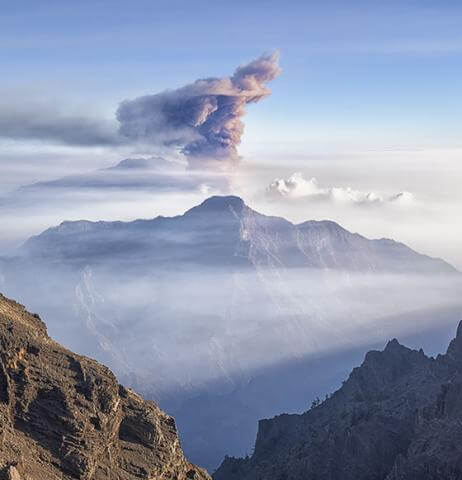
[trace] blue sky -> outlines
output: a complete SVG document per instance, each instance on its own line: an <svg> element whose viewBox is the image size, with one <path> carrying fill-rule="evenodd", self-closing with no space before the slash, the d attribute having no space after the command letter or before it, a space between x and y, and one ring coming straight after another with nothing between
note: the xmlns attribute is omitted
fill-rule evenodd
<svg viewBox="0 0 462 480"><path fill-rule="evenodd" d="M6 1L0 0L0 112L53 107L65 114L109 119L115 126L114 113L120 101L183 86L199 78L230 75L236 67L268 51L279 49L283 74L271 83L272 95L256 105L249 106L240 153L244 158L239 176L246 177L236 191L261 209L297 220L328 217L366 235L395 237L422 251L447 258L462 267L462 253L459 248L462 231L461 205L462 153L460 80L462 76L462 3L458 1L362 0L290 1L154 0ZM109 148L84 148L0 138L0 193L30 182L112 165L129 153ZM308 180L314 175L327 193L334 187L354 189L360 196L372 190L385 198L402 191L412 192L419 206L412 210L371 212L333 204L314 204L304 197L287 203L268 203L262 192L275 177L286 179L299 170ZM120 211L97 210L100 218L117 218ZM66 212L71 217L89 217L94 211ZM36 229L63 219L47 217ZM190 200L175 204L176 213L189 206ZM125 218L147 215L140 207Z"/></svg>
<svg viewBox="0 0 462 480"><path fill-rule="evenodd" d="M272 129L277 138L290 139L303 127L324 126L341 141L344 135L361 139L356 129L366 129L368 136L384 142L408 142L407 135L425 136L428 144L459 143L460 130L457 121L462 105L459 82L462 72L462 6L460 2L436 1L324 1L251 1L93 1L67 2L49 1L3 2L0 24L0 60L3 66L0 88L26 90L32 88L40 94L104 110L109 115L121 99L178 86L204 76L229 74L238 65L268 50L277 49L281 51L284 73L273 85L274 96L253 110L249 121L257 120L265 132Z"/></svg>

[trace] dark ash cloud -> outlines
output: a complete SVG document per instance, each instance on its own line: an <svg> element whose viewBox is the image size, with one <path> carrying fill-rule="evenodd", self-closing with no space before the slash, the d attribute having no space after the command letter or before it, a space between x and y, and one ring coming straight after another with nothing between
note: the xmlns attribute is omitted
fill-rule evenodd
<svg viewBox="0 0 462 480"><path fill-rule="evenodd" d="M190 167L196 168L206 163L218 162L222 165L228 165L238 161L237 147L240 143L244 127L242 120L246 105L260 101L271 93L266 84L278 76L281 71L278 64L280 54L276 52L264 55L246 65L237 68L232 77L200 79L191 84L175 90L169 90L153 95L149 95L122 102L117 111L117 118L120 123L119 133L128 140L173 146L179 148L187 156Z"/></svg>
<svg viewBox="0 0 462 480"><path fill-rule="evenodd" d="M259 102L272 93L266 85L280 74L278 52L262 56L243 66L238 67L231 77L200 79L181 88L123 101L116 111L116 119L110 121L82 110L73 113L61 108L58 102L35 98L4 94L0 97L0 138L58 144L81 147L104 146L126 147L140 149L144 155L158 154L159 150L172 149L179 151L186 156L189 168L200 170L204 167L219 170L236 163L239 159L237 148L240 143L244 128L243 117L248 104Z"/></svg>

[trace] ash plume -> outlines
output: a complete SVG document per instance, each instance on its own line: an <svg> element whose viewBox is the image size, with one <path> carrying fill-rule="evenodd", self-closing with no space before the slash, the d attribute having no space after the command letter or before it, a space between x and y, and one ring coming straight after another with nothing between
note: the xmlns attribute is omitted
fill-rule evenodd
<svg viewBox="0 0 462 480"><path fill-rule="evenodd" d="M243 66L238 67L232 76L221 78L205 78L175 90L168 90L157 94L145 96L122 102L117 111L117 118L120 124L119 133L128 140L157 145L165 145L177 148L187 157L189 168L202 168L211 164L225 169L239 161L237 148L240 143L244 128L243 118L247 104L258 102L272 93L266 84L278 76L280 72L278 51L262 56Z"/></svg>

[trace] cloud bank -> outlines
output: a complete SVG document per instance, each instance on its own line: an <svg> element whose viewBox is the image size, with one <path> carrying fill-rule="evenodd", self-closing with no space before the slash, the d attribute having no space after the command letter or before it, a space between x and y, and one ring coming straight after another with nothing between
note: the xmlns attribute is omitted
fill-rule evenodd
<svg viewBox="0 0 462 480"><path fill-rule="evenodd" d="M296 172L286 179L278 178L271 182L267 189L267 193L271 198L280 199L302 199L316 201L326 201L336 203L358 205L377 205L392 204L404 206L410 206L415 203L415 199L412 193L408 192L401 192L388 196L383 196L372 191L366 192L355 190L350 187L321 187L316 178L306 179L301 172Z"/></svg>
<svg viewBox="0 0 462 480"><path fill-rule="evenodd" d="M205 164L213 164L225 167L236 163L239 159L237 148L240 143L244 128L242 119L247 104L258 102L272 93L266 84L278 76L281 71L278 64L279 56L277 52L264 55L246 65L237 68L232 77L200 79L191 84L175 90L169 90L153 95L149 95L121 102L116 115L120 125L119 132L127 141L142 142L172 146L180 149L185 155L191 168L200 168Z"/></svg>
<svg viewBox="0 0 462 480"><path fill-rule="evenodd" d="M49 142L67 145L89 147L114 145L119 143L118 135L111 123L100 118L88 116L84 114L66 113L55 106L45 104L41 102L30 101L25 103L20 103L18 99L3 98L0 102L0 138L19 140L38 140L42 142Z"/></svg>

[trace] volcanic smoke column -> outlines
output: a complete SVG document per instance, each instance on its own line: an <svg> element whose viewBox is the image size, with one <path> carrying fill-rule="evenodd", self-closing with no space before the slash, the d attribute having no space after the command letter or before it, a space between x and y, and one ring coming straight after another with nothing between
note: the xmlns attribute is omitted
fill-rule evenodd
<svg viewBox="0 0 462 480"><path fill-rule="evenodd" d="M191 84L175 90L168 90L157 94L145 96L122 102L117 111L117 118L120 124L119 133L129 140L178 148L185 154L190 168L198 169L211 167L226 170L239 161L237 147L240 143L244 128L243 118L247 104L257 102L270 95L271 91L266 84L278 76L281 72L279 65L279 54L275 52L262 56L246 65L237 68L232 77L200 79Z"/></svg>

